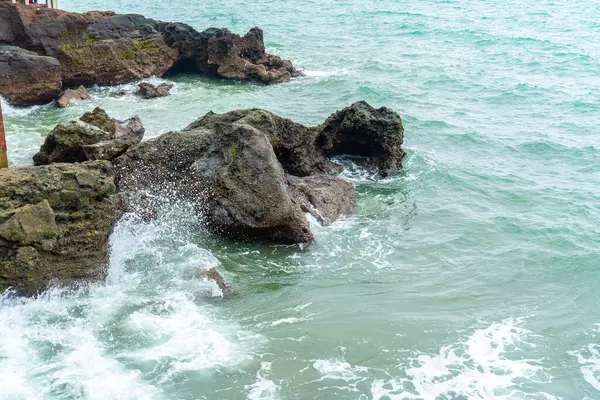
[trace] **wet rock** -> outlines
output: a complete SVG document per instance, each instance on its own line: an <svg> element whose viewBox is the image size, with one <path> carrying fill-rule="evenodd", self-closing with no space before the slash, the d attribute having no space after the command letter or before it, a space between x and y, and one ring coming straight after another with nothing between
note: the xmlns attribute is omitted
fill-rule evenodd
<svg viewBox="0 0 600 400"><path fill-rule="evenodd" d="M320 128L319 134L316 140L316 145L326 156L343 155L353 155L365 157L369 165L378 168L380 175L385 177L390 175L402 168L402 159L406 154L402 147L404 136L404 131L401 118L397 113L386 107L375 109L365 102L361 101L331 115Z"/></svg>
<svg viewBox="0 0 600 400"><path fill-rule="evenodd" d="M36 53L12 46L0 46L0 94L10 102L16 105L30 105L47 103L55 99L62 89L62 80L60 63L55 58L40 56ZM0 22L0 31L2 31L2 22ZM0 33L0 44L2 35Z"/></svg>
<svg viewBox="0 0 600 400"><path fill-rule="evenodd" d="M108 259L108 241L113 225L120 216L119 205L113 196L116 191L111 164L105 160L76 164L56 164L49 166L0 169L0 292L10 287L25 295L32 295L45 289L51 281L68 283L91 279L103 279Z"/></svg>
<svg viewBox="0 0 600 400"><path fill-rule="evenodd" d="M343 215L350 215L356 213L356 204L354 186L349 182L339 178L327 175L319 174L309 176L300 178L290 175L286 176L287 183L291 198L301 206L303 212L309 213L322 225L326 227Z"/></svg>
<svg viewBox="0 0 600 400"><path fill-rule="evenodd" d="M84 114L79 121L72 121L68 123L57 125L52 132L46 139L40 150L33 158L35 165L44 165L59 162L65 162L70 163L97 160L111 160L121 155L131 146L141 141L145 130L139 117L135 117L123 122L118 121L110 118L103 109L97 108L93 111Z"/></svg>
<svg viewBox="0 0 600 400"><path fill-rule="evenodd" d="M199 182L202 199L197 203L199 213L205 220L209 229L224 236L245 240L269 241L281 243L307 243L313 240L308 223L300 208L292 200L288 194L283 170L267 138L263 133L248 125L230 124L220 126L209 148L194 163L190 168L192 177Z"/></svg>
<svg viewBox="0 0 600 400"><path fill-rule="evenodd" d="M203 271L202 276L206 279L215 282L216 284L223 294L227 294L231 291L221 274L214 267L207 270Z"/></svg>
<svg viewBox="0 0 600 400"><path fill-rule="evenodd" d="M122 192L169 190L167 196L181 196L194 203L201 221L211 230L221 235L242 240L254 240L281 243L307 243L313 239L305 213L311 213L321 224L328 225L341 215L355 213L355 197L352 185L336 177L341 168L329 160L328 156L347 153L363 157L377 167L388 166L383 171L386 175L401 167L403 131L400 116L388 109L375 110L366 103L358 103L328 118L326 124L316 127L306 127L260 109L238 110L223 114L209 113L179 132L171 132L132 147L126 153L114 160L117 185Z"/></svg>
<svg viewBox="0 0 600 400"><path fill-rule="evenodd" d="M139 89L137 93L140 97L144 99L148 99L160 97L165 97L170 95L170 91L175 84L165 83L156 86L149 83L143 82L138 85Z"/></svg>
<svg viewBox="0 0 600 400"><path fill-rule="evenodd" d="M87 100L91 100L91 98L86 90L84 86L80 86L76 89L68 89L61 93L58 99L55 104L57 108L65 108L69 106L73 100L83 101Z"/></svg>
<svg viewBox="0 0 600 400"><path fill-rule="evenodd" d="M65 11L14 4L0 3L0 43L15 45L58 60L64 83L68 85L115 84L129 82L153 76L162 76L171 72L191 72L232 79L257 80L264 82L284 82L299 74L289 62L265 52L263 34L259 28L253 28L244 37L232 33L226 29L211 28L200 32L185 24L156 21L137 14L121 15L110 11L104 12L70 13Z"/></svg>

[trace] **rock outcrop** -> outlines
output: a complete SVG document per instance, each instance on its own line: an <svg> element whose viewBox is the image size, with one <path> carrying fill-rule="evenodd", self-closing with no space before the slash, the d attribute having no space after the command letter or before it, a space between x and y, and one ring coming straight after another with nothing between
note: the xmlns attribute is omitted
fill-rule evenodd
<svg viewBox="0 0 600 400"><path fill-rule="evenodd" d="M91 100L89 95L84 86L80 86L76 89L68 89L61 93L55 104L59 108L65 108L69 106L73 100L82 101Z"/></svg>
<svg viewBox="0 0 600 400"><path fill-rule="evenodd" d="M193 202L200 218L210 230L221 235L243 240L255 240L282 243L306 243L314 240L305 213L311 213L322 225L328 225L341 215L354 213L356 206L353 185L335 176L342 168L329 159L330 155L349 154L362 157L375 167L388 166L381 176L386 176L401 167L403 130L400 117L391 110L383 108L377 110L362 101L333 115L321 126L309 128L259 109L238 110L223 114L208 113L182 131L169 133L134 146L114 161L117 186L125 193L133 193L139 190L167 191L171 197L175 193Z"/></svg>
<svg viewBox="0 0 600 400"><path fill-rule="evenodd" d="M120 216L118 204L112 196L116 191L111 164L105 160L79 164L56 164L49 166L0 169L0 292L10 287L22 294L31 295L44 290L51 281L67 283L91 279L101 279L104 275L108 257L108 241L113 225Z"/></svg>
<svg viewBox="0 0 600 400"><path fill-rule="evenodd" d="M6 58L4 70L10 72L12 76L34 76L36 71L46 76L38 82L61 82L67 85L119 84L174 72L198 73L223 78L243 80L256 80L267 83L287 81L299 73L290 62L266 53L264 46L263 31L254 27L243 37L224 29L210 28L200 33L187 24L156 21L137 14L120 15L110 11L100 12L74 13L32 5L0 3L0 44L15 46L37 53L37 55L24 53L0 56L0 66ZM0 86L0 94L17 100L26 93L25 87L18 86L11 92ZM35 96L36 90L29 96L39 103L56 97L58 88L53 95ZM36 58L34 63L32 57L47 56L51 58ZM23 86L27 80L18 80Z"/></svg>
<svg viewBox="0 0 600 400"><path fill-rule="evenodd" d="M160 97L165 97L170 95L170 90L173 88L174 84L167 83L163 83L158 85L157 86L146 82L143 82L138 85L137 95L144 99L150 99Z"/></svg>
<svg viewBox="0 0 600 400"><path fill-rule="evenodd" d="M55 58L40 56L33 52L15 46L0 46L0 94L13 104L25 106L50 102L60 93L62 86L61 65ZM0 23L0 39L2 36L2 30L6 28Z"/></svg>
<svg viewBox="0 0 600 400"><path fill-rule="evenodd" d="M111 160L121 155L130 147L140 142L145 131L141 120L137 116L123 122L111 119L102 108L97 108L93 111L85 114L77 121L57 125L52 132L46 139L40 150L33 158L35 165L43 165L60 162L69 163L99 160Z"/></svg>

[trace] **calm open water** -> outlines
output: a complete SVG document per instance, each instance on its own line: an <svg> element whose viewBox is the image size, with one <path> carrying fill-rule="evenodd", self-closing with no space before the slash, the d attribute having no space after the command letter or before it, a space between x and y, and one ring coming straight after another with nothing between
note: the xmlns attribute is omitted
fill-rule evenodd
<svg viewBox="0 0 600 400"><path fill-rule="evenodd" d="M600 399L600 4L595 1L340 0L304 1L242 0L170 2L131 0L61 1L67 10L110 9L188 23L200 29L218 25L242 34L255 24L265 30L267 48L306 69L307 76L285 84L265 86L178 75L172 97L149 101L117 96L118 87L91 89L95 102L60 111L48 106L20 109L4 106L12 165L27 165L52 127L98 105L118 119L140 114L150 137L183 127L209 110L224 112L235 108L262 107L309 125L322 122L330 113L359 99L397 109L405 121L407 157L404 172L382 182L348 163L344 175L357 185L358 213L327 228L315 227L318 243L304 248L239 244L214 237L196 227L185 204L171 205L151 224L129 217L122 219L113 236L108 282L88 286L75 293L56 288L33 300L18 300L7 294L0 297L0 399L190 399ZM199 270L216 265L236 292L223 300L216 289L196 277Z"/></svg>

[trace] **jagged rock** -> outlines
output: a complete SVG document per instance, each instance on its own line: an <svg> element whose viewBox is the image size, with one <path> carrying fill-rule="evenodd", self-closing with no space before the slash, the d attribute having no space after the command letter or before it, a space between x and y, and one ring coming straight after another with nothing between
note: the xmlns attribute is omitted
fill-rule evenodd
<svg viewBox="0 0 600 400"><path fill-rule="evenodd" d="M404 131L401 118L397 113L386 107L375 109L365 102L361 101L331 115L320 128L319 134L316 140L317 147L328 157L336 155L347 154L366 157L370 165L377 167L381 176L386 177L402 168L402 159L406 154L402 148L404 136Z"/></svg>
<svg viewBox="0 0 600 400"><path fill-rule="evenodd" d="M160 97L165 97L170 95L170 91L174 85L169 83L163 83L157 86L151 84L149 83L143 82L138 85L139 89L137 93L139 96L145 99L148 99Z"/></svg>
<svg viewBox="0 0 600 400"><path fill-rule="evenodd" d="M343 215L350 215L356 213L356 204L354 186L349 182L339 178L327 175L319 174L309 176L300 178L290 175L286 176L287 183L291 198L300 205L303 212L309 213L322 225L326 227Z"/></svg>
<svg viewBox="0 0 600 400"><path fill-rule="evenodd" d="M140 15L121 15L110 12L69 13L65 11L25 5L0 3L0 43L18 46L57 59L60 64L63 82L68 85L115 84L128 82L179 71L204 74L232 79L257 80L264 82L283 82L298 74L291 63L265 52L262 30L254 28L243 37L232 33L225 29L212 28L199 32L185 24L156 21Z"/></svg>
<svg viewBox="0 0 600 400"><path fill-rule="evenodd" d="M238 110L223 114L208 113L182 131L169 133L132 147L123 155L114 160L117 185L124 192L134 192L140 190L167 191L169 196L180 195L193 202L201 219L210 230L222 235L244 240L257 240L284 243L305 243L313 240L304 212L309 212L322 224L327 225L343 214L354 213L356 205L352 184L332 176L340 172L340 167L330 161L327 156L347 152L376 160L377 165L391 166L383 172L391 173L391 167L401 167L403 131L400 117L389 109L376 110L365 103L358 103L328 118L328 123L311 129L263 110ZM357 143L363 144L366 149L357 149ZM376 149L382 149L381 154L371 153Z"/></svg>
<svg viewBox="0 0 600 400"><path fill-rule="evenodd" d="M121 155L131 146L141 141L145 130L140 118L136 116L124 122L120 122L110 118L103 109L98 108L83 115L80 120L57 125L52 132L46 139L40 150L33 158L35 165L43 165L58 162L70 163L97 160L111 160Z"/></svg>
<svg viewBox="0 0 600 400"><path fill-rule="evenodd" d="M65 108L69 106L72 100L77 100L81 101L90 100L92 99L90 97L84 86L80 86L76 89L68 89L61 93L58 99L55 104L59 108Z"/></svg>
<svg viewBox="0 0 600 400"><path fill-rule="evenodd" d="M76 164L56 164L49 166L0 169L0 292L10 287L25 295L31 295L45 289L50 282L56 280L67 283L90 279L102 279L108 259L108 241L113 225L121 214L119 204L112 196L116 191L111 164L105 160Z"/></svg>
<svg viewBox="0 0 600 400"><path fill-rule="evenodd" d="M0 94L13 104L20 105L29 105L46 103L52 101L61 91L62 83L60 63L56 59L37 55L36 53L12 46L0 46ZM2 43L2 32L4 28L0 19L0 43Z"/></svg>

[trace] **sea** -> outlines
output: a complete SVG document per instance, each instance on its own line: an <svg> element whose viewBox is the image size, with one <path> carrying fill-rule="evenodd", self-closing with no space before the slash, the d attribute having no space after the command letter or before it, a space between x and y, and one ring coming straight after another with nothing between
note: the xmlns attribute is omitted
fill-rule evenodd
<svg viewBox="0 0 600 400"><path fill-rule="evenodd" d="M513 0L206 0L202 1L112 0L60 0L60 7L70 11L105 9L188 23L200 31L214 25L242 34L256 25L264 29L267 51L291 60L307 75L282 84L266 85L186 75L149 79L176 83L170 97L144 101L133 96L135 84L90 88L93 101L58 110L51 105L18 108L3 104L11 166L28 165L51 128L99 105L120 120L139 114L145 124L147 139L182 128L211 110L218 113L240 108L263 108L306 125L321 124L328 115L359 100L396 110L404 119L406 156L403 170L386 180L346 159L342 176L355 184L358 211L325 228L311 221L317 242L306 247L240 243L216 237L200 227L187 203L169 198L153 222L131 215L123 216L113 232L107 279L74 288L54 287L32 299L18 298L10 290L0 295L0 400L104 400L353 399L357 400L600 399L600 5L599 1ZM201 271L215 266L233 290L228 296L202 277Z"/></svg>

